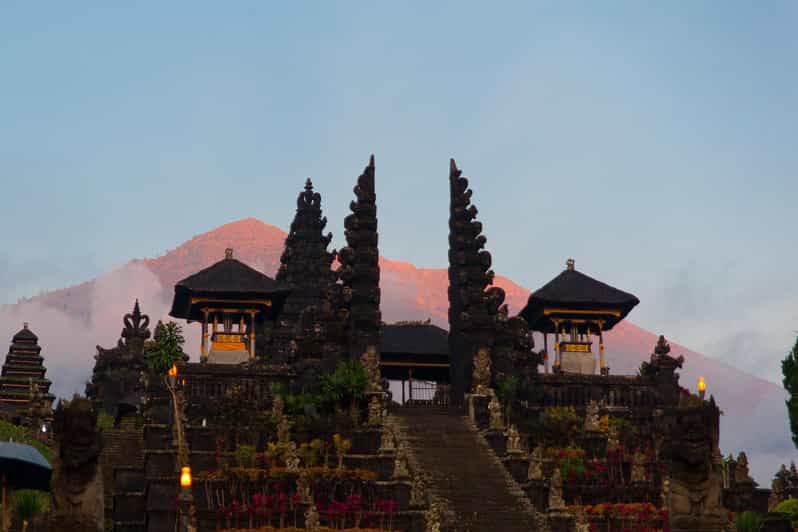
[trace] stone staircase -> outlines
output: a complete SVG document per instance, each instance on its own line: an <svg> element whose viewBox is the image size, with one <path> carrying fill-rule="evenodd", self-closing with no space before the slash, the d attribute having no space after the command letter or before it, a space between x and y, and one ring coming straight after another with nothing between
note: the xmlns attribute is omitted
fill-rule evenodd
<svg viewBox="0 0 798 532"><path fill-rule="evenodd" d="M510 477L501 462L470 420L459 412L442 409L416 408L395 409L387 422L393 425L400 443L406 447L412 469L423 474L426 492L431 502L439 504L444 510L443 530L461 532L516 532L538 530L533 509L521 490Z"/></svg>

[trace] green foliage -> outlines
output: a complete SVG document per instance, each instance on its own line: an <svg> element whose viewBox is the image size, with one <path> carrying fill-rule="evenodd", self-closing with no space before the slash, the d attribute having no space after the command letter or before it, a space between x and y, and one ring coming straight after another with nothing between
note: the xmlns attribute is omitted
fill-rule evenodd
<svg viewBox="0 0 798 532"><path fill-rule="evenodd" d="M628 446L636 436L636 430L634 425L626 418L613 416L609 418L609 429L617 434L620 442L621 443Z"/></svg>
<svg viewBox="0 0 798 532"><path fill-rule="evenodd" d="M339 407L346 404L350 404L356 400L362 398L367 384L367 377L365 369L359 361L347 361L339 363L334 373L322 376L320 401L326 404L330 404Z"/></svg>
<svg viewBox="0 0 798 532"><path fill-rule="evenodd" d="M250 445L239 445L234 452L233 456L235 463L238 467L251 468L255 466L256 462L256 450L254 446Z"/></svg>
<svg viewBox="0 0 798 532"><path fill-rule="evenodd" d="M790 427L794 444L798 447L798 337L795 344L790 352L782 362L783 386L790 395L786 403L788 412Z"/></svg>
<svg viewBox="0 0 798 532"><path fill-rule="evenodd" d="M787 514L791 521L793 527L798 526L798 499L790 498L784 501L783 501L776 506L774 510L775 512Z"/></svg>
<svg viewBox="0 0 798 532"><path fill-rule="evenodd" d="M520 386L519 380L517 376L503 376L498 381L497 394L501 404L505 405L505 415L509 424L513 404L517 398Z"/></svg>
<svg viewBox="0 0 798 532"><path fill-rule="evenodd" d="M14 513L23 521L29 521L34 518L45 513L49 510L49 504L50 500L48 494L44 492L33 490L19 490L14 492L12 501Z"/></svg>
<svg viewBox="0 0 798 532"><path fill-rule="evenodd" d="M763 525L763 520L761 516L754 512L747 511L738 515L735 524L735 528L737 532L760 532Z"/></svg>
<svg viewBox="0 0 798 532"><path fill-rule="evenodd" d="M182 347L185 342L185 338L182 334L182 327L172 321L165 324L159 322L155 330L153 348L145 354L145 360L148 368L155 374L164 375L176 363L182 360L184 353Z"/></svg>
<svg viewBox="0 0 798 532"><path fill-rule="evenodd" d="M579 430L581 420L573 407L551 407L546 409L542 419L545 437L548 443L563 445L573 441Z"/></svg>
<svg viewBox="0 0 798 532"><path fill-rule="evenodd" d="M560 460L559 465L561 475L566 481L575 480L579 480L584 477L585 469L584 457L575 456L573 457L566 457Z"/></svg>
<svg viewBox="0 0 798 532"><path fill-rule="evenodd" d="M101 409L98 414L96 426L99 432L104 432L109 429L113 428L114 424L114 418L107 413L106 411Z"/></svg>
<svg viewBox="0 0 798 532"><path fill-rule="evenodd" d="M30 445L35 448L50 462L52 461L53 450L39 440L32 434L30 430L13 424L6 421L0 420L0 441L11 441Z"/></svg>

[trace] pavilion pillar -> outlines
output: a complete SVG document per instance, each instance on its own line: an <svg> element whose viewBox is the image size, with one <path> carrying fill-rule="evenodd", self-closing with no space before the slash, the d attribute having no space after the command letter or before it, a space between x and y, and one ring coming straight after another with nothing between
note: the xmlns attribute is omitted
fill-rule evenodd
<svg viewBox="0 0 798 532"><path fill-rule="evenodd" d="M208 356L208 313L207 309L203 309L203 317L201 326L202 330L201 345L201 362L207 362Z"/></svg>
<svg viewBox="0 0 798 532"><path fill-rule="evenodd" d="M547 332L543 331L544 349L544 370L545 374L549 374L549 359L547 341Z"/></svg>
<svg viewBox="0 0 798 532"><path fill-rule="evenodd" d="M409 384L408 389L409 401L412 405L413 397L413 381L412 368L409 368L408 373L408 380Z"/></svg>
<svg viewBox="0 0 798 532"><path fill-rule="evenodd" d="M604 351L604 347L602 330L599 327L599 342L600 364L600 369L602 374L604 374L605 364ZM601 327L601 323L600 326Z"/></svg>
<svg viewBox="0 0 798 532"><path fill-rule="evenodd" d="M560 365L560 347L559 326L559 322L554 320L555 332L555 357L554 361L553 366L555 373Z"/></svg>
<svg viewBox="0 0 798 532"><path fill-rule="evenodd" d="M255 344L256 340L255 323L255 312L250 312L250 319L249 342L249 356L250 360L254 360L255 356Z"/></svg>

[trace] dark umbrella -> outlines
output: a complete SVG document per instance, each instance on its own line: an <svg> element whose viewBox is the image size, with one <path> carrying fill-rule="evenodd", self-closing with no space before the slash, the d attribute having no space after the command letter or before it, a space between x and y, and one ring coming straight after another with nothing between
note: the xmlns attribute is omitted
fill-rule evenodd
<svg viewBox="0 0 798 532"><path fill-rule="evenodd" d="M29 445L11 442L0 442L0 475L2 475L2 505L3 509L2 524L3 532L7 531L8 517L8 508L6 492L7 488L18 489L31 489L49 491L52 467L37 449Z"/></svg>

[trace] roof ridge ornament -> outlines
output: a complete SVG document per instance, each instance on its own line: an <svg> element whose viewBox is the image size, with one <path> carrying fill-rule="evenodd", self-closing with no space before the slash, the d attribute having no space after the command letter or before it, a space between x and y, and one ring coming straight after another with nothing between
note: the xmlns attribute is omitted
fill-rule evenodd
<svg viewBox="0 0 798 532"><path fill-rule="evenodd" d="M566 267L568 271L575 271L575 262L573 258L569 258L566 262Z"/></svg>
<svg viewBox="0 0 798 532"><path fill-rule="evenodd" d="M233 248L226 248L225 251L225 259L228 260L233 259Z"/></svg>
<svg viewBox="0 0 798 532"><path fill-rule="evenodd" d="M29 328L29 323L27 322L23 322L23 329L28 330Z"/></svg>
<svg viewBox="0 0 798 532"><path fill-rule="evenodd" d="M308 177L305 184L305 190L309 192L312 192L313 190L313 185L310 177Z"/></svg>

